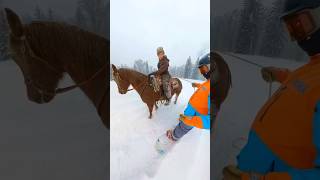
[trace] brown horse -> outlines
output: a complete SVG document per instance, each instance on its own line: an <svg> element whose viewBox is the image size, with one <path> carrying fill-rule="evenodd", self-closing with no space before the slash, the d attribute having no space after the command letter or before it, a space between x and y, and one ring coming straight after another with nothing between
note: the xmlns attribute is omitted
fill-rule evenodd
<svg viewBox="0 0 320 180"><path fill-rule="evenodd" d="M146 75L131 69L123 68L117 69L116 65L112 65L112 70L113 70L112 74L116 83L118 87L118 90L120 94L126 94L130 85L138 92L143 102L147 104L149 111L149 116L150 120L152 117L152 113L154 105L158 109L157 102L160 101L165 100L164 94L160 92L156 92L155 93L154 88L150 83L148 78ZM176 86L172 88L171 89L171 93L172 95L176 94L175 100L174 103L176 104L179 96L182 90L182 85L181 81L177 78L172 78L171 82L175 82Z"/></svg>
<svg viewBox="0 0 320 180"><path fill-rule="evenodd" d="M10 52L14 61L19 67L24 77L29 100L41 104L50 102L56 95L73 89L79 87L87 96L92 102L106 127L109 128L109 120L107 109L107 94L108 90L107 81L107 63L109 56L109 41L92 33L82 30L78 27L60 23L52 22L41 22L37 21L27 25L23 25L18 16L11 9L5 9L10 30L9 45ZM76 84L66 88L57 88L60 81L63 77L67 72Z"/></svg>
<svg viewBox="0 0 320 180"><path fill-rule="evenodd" d="M212 94L213 104L217 110L219 110L221 106L222 103L224 102L228 95L230 88L232 85L232 80L230 68L221 55L220 55L216 52L211 52L210 54L212 62L211 61L213 68L213 72L211 78L212 82L213 80L212 87Z"/></svg>

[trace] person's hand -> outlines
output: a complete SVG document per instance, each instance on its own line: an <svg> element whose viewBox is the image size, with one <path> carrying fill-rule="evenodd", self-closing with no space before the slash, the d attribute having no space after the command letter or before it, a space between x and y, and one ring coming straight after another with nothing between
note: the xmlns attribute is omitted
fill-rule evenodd
<svg viewBox="0 0 320 180"><path fill-rule="evenodd" d="M251 179L259 179L263 177L263 175L256 173L249 173L243 172L235 166L233 165L229 165L223 169L223 180L241 180L243 176L244 177Z"/></svg>
<svg viewBox="0 0 320 180"><path fill-rule="evenodd" d="M183 115L185 114L180 114L179 119L179 120L183 122L188 119L188 116Z"/></svg>
<svg viewBox="0 0 320 180"><path fill-rule="evenodd" d="M223 170L223 180L241 180L241 177L242 171L237 168L237 167L233 165L230 165L226 167Z"/></svg>
<svg viewBox="0 0 320 180"><path fill-rule="evenodd" d="M192 87L196 88L196 86L197 88L199 84L197 83L192 83Z"/></svg>
<svg viewBox="0 0 320 180"><path fill-rule="evenodd" d="M274 82L275 80L275 78L273 74L274 67L265 67L261 69L262 78L267 82Z"/></svg>

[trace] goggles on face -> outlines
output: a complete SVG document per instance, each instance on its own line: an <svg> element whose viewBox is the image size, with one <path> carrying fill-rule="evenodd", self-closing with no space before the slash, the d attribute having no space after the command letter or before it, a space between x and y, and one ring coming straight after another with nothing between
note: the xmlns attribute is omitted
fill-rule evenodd
<svg viewBox="0 0 320 180"><path fill-rule="evenodd" d="M288 30L290 36L293 41L301 41L307 39L315 32L320 28L320 6L319 8L311 9L305 9L301 11L294 14L288 15L283 17L283 20Z"/></svg>
<svg viewBox="0 0 320 180"><path fill-rule="evenodd" d="M210 70L210 64L206 65L203 65L199 67L199 70L201 74L203 74Z"/></svg>

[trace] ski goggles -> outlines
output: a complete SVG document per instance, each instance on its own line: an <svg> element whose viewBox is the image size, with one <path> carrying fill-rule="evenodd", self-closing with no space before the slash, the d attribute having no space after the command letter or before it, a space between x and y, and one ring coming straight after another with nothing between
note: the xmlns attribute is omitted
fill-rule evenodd
<svg viewBox="0 0 320 180"><path fill-rule="evenodd" d="M319 8L311 9L305 9L296 13L289 15L287 15L282 18L288 30L290 36L293 41L301 41L307 39L315 32L320 28L320 6Z"/></svg>
<svg viewBox="0 0 320 180"><path fill-rule="evenodd" d="M199 67L200 74L201 73L203 74L210 70L210 64L206 65L203 65Z"/></svg>

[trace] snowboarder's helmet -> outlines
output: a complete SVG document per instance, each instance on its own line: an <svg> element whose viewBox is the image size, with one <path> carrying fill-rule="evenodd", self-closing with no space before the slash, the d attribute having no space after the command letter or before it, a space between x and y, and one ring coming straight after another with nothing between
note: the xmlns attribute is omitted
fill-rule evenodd
<svg viewBox="0 0 320 180"><path fill-rule="evenodd" d="M286 25L292 40L302 41L308 38L314 33L318 30L320 29L320 1L318 0L287 0L284 5L284 9L282 17L281 16L282 19Z"/></svg>
<svg viewBox="0 0 320 180"><path fill-rule="evenodd" d="M205 65L209 67L210 70L210 53L207 53L207 54L201 57L198 64L198 68L200 68Z"/></svg>

